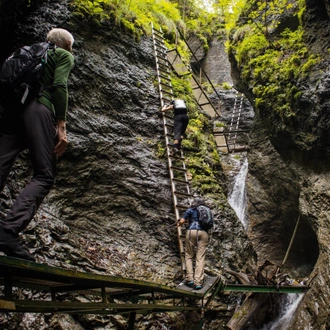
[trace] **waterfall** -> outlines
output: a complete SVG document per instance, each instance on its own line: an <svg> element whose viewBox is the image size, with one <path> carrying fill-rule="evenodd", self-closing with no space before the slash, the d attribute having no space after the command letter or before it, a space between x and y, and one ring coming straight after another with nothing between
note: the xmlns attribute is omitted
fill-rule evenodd
<svg viewBox="0 0 330 330"><path fill-rule="evenodd" d="M285 330L290 329L290 324L293 316L299 304L303 297L303 295L301 294L286 294L284 302L283 300L283 305L282 310L278 318L278 319L263 326L264 327L260 330Z"/></svg>
<svg viewBox="0 0 330 330"><path fill-rule="evenodd" d="M248 171L248 161L246 157L239 171L234 180L234 184L231 192L228 197L228 201L231 206L235 211L239 219L242 223L245 229L247 229L247 219L245 214L245 210L247 201L247 196L245 187L246 185L246 179Z"/></svg>

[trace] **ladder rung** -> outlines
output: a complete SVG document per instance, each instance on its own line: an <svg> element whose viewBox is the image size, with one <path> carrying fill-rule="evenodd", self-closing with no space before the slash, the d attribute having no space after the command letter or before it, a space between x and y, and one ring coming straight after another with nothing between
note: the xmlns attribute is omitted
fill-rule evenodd
<svg viewBox="0 0 330 330"><path fill-rule="evenodd" d="M207 105L211 105L213 109L213 105L209 102L205 102L207 103L201 103L199 104L201 107Z"/></svg>
<svg viewBox="0 0 330 330"><path fill-rule="evenodd" d="M192 197L194 196L189 193L182 192L176 191L174 191L174 194L188 197Z"/></svg>
<svg viewBox="0 0 330 330"><path fill-rule="evenodd" d="M164 63L162 64L167 63L168 65L168 60L166 54L162 55L164 54L157 54L156 57L156 61L159 63Z"/></svg>
<svg viewBox="0 0 330 330"><path fill-rule="evenodd" d="M153 28L154 33L156 36L160 36L158 37L165 39L163 37L163 33L155 28Z"/></svg>
<svg viewBox="0 0 330 330"><path fill-rule="evenodd" d="M184 209L188 209L189 207L189 206L181 204L176 204L176 208Z"/></svg>
<svg viewBox="0 0 330 330"><path fill-rule="evenodd" d="M154 41L158 41L159 43L161 40L164 44L164 38L161 34L157 33L154 33L153 38L154 36Z"/></svg>
<svg viewBox="0 0 330 330"><path fill-rule="evenodd" d="M170 155L170 159L171 158L178 160L182 160L182 162L185 158L180 156L177 154L175 155Z"/></svg>
<svg viewBox="0 0 330 330"><path fill-rule="evenodd" d="M167 74L170 74L170 72L168 68L163 68L159 66L158 69L158 70Z"/></svg>
<svg viewBox="0 0 330 330"><path fill-rule="evenodd" d="M152 25L152 29L156 31L157 31L157 32L162 34L162 31L158 29L153 26ZM240 92L236 91L236 95L237 94Z"/></svg>
<svg viewBox="0 0 330 330"><path fill-rule="evenodd" d="M160 93L164 93L168 95L169 93L172 97L173 94L173 92L172 89L168 86L160 86ZM233 127L234 127L234 125L230 125Z"/></svg>
<svg viewBox="0 0 330 330"><path fill-rule="evenodd" d="M173 95L173 92L171 91L162 90L162 92L169 95Z"/></svg>
<svg viewBox="0 0 330 330"><path fill-rule="evenodd" d="M171 124L166 123L165 125L170 128L174 128L174 126L175 125Z"/></svg>
<svg viewBox="0 0 330 330"><path fill-rule="evenodd" d="M170 77L167 77L161 74L159 74L159 77L166 80L171 81Z"/></svg>
<svg viewBox="0 0 330 330"><path fill-rule="evenodd" d="M170 102L173 100L165 97L161 97L161 99L165 102L163 103Z"/></svg>
<svg viewBox="0 0 330 330"><path fill-rule="evenodd" d="M162 81L161 86L164 86L168 88L172 88L172 86L166 83L163 83Z"/></svg>
<svg viewBox="0 0 330 330"><path fill-rule="evenodd" d="M160 63L163 63L160 61L162 61L168 64L169 63L167 58L166 54L162 55L164 54L157 54L156 57L156 61Z"/></svg>
<svg viewBox="0 0 330 330"><path fill-rule="evenodd" d="M173 120L173 116L171 116L168 114L167 113L169 112L163 112L164 117L170 120Z"/></svg>
<svg viewBox="0 0 330 330"><path fill-rule="evenodd" d="M175 166L173 166L169 167L173 170L184 171L186 171L186 168Z"/></svg>
<svg viewBox="0 0 330 330"><path fill-rule="evenodd" d="M164 41L165 40L161 39L154 38L154 47L157 51L158 49L156 48L160 48L161 52L167 53L167 49L165 45L164 46Z"/></svg>
<svg viewBox="0 0 330 330"><path fill-rule="evenodd" d="M164 72L164 70L168 70L169 73L170 71L169 66L167 64L160 62L158 62L159 68L163 70Z"/></svg>
<svg viewBox="0 0 330 330"><path fill-rule="evenodd" d="M189 181L185 181L187 180L173 178L172 181L173 181L186 184L189 185L190 184Z"/></svg>

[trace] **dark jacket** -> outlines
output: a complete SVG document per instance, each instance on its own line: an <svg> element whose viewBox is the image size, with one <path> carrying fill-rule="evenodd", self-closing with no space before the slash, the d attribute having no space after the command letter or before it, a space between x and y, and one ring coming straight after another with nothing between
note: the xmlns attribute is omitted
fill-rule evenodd
<svg viewBox="0 0 330 330"><path fill-rule="evenodd" d="M199 224L198 219L198 213L196 208L194 207L190 207L192 208L187 209L183 215L183 217L184 219L189 221L188 228L187 228L188 230L195 229L202 230Z"/></svg>

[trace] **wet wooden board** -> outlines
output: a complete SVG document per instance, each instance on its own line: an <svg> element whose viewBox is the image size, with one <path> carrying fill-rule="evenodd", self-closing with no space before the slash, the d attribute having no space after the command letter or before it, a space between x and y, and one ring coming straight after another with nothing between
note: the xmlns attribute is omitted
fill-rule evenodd
<svg viewBox="0 0 330 330"><path fill-rule="evenodd" d="M208 292L210 290L218 283L219 279L219 277L217 276L213 276L205 275L204 280L203 288L199 290L195 290L194 288L189 287L183 283L185 282L183 280L177 287L177 289L185 290L186 291L199 293L204 294Z"/></svg>

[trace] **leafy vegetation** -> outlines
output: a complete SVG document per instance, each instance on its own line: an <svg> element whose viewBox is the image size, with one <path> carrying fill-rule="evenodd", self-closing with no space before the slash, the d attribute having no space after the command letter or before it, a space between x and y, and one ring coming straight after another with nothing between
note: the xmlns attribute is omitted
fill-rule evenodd
<svg viewBox="0 0 330 330"><path fill-rule="evenodd" d="M96 0L92 1L86 0L73 0L74 14L80 17L85 17L101 24L107 20L113 21L119 26L139 37L143 34L150 34L150 22L153 22L156 28L162 27L165 33L175 33L176 24L178 25L182 25L181 18L177 5L164 0L134 0Z"/></svg>
<svg viewBox="0 0 330 330"><path fill-rule="evenodd" d="M241 71L241 78L252 91L255 96L255 106L261 113L266 109L272 109L281 119L289 124L295 113L294 106L301 94L296 86L299 79L308 73L310 69L320 61L320 57L309 53L303 38L303 29L300 21L302 13L305 9L304 1L300 0L297 7L293 8L291 3L286 0L274 0L265 2L256 1L248 2L239 9L242 19L236 28L231 27L228 31L229 40L227 45L230 52L234 54ZM286 28L275 34L281 23L279 19L284 11L291 10L291 16L294 12L298 22L295 28Z"/></svg>

